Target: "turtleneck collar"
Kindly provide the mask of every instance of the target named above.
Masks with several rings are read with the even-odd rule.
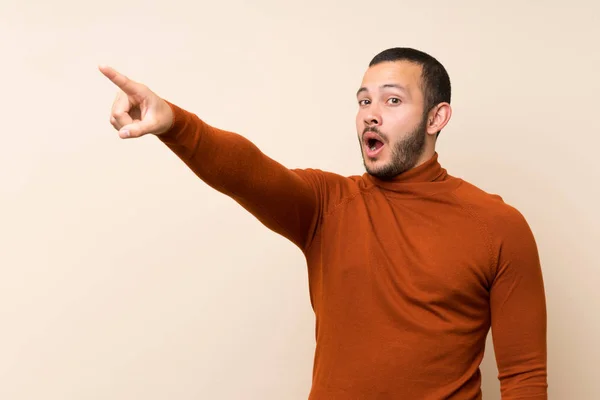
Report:
[[[363,176],[368,182],[384,190],[388,190],[393,192],[417,195],[425,195],[447,190],[451,190],[459,184],[460,180],[449,175],[446,170],[441,165],[438,159],[438,154],[436,151],[433,156],[423,163],[391,179],[381,179],[367,173],[366,172]]]

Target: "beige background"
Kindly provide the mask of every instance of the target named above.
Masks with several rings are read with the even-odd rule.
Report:
[[[538,240],[547,288],[550,398],[561,400],[599,400],[600,275],[599,228],[598,105],[600,58],[597,1],[455,2],[374,1],[315,2],[241,1],[30,1],[2,0],[0,7],[1,94],[0,205],[0,400],[141,399],[305,399],[310,387],[314,329],[303,256],[289,242],[271,233],[229,199],[205,186],[154,137],[122,142],[107,121],[115,89],[96,69],[98,63],[107,63],[219,127],[240,132],[286,166],[318,167],[348,175],[364,172],[354,129],[355,92],[368,62],[378,51],[394,46],[414,46],[437,56],[449,70],[453,86],[453,118],[439,140],[440,160],[449,171],[505,198],[525,214]],[[499,399],[493,352],[489,346],[483,367],[485,400]]]

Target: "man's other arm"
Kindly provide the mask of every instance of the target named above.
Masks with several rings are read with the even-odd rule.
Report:
[[[547,400],[547,317],[544,284],[537,246],[533,235],[524,217],[515,208],[507,207],[495,220],[490,227],[493,233],[495,254],[497,261],[495,275],[491,290],[491,301],[492,335],[501,388],[501,399],[506,400],[526,399],[531,400]]]

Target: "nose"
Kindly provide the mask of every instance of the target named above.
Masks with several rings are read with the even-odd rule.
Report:
[[[381,115],[379,114],[375,108],[371,107],[367,112],[364,117],[364,121],[365,125],[370,126],[380,126],[382,121]]]

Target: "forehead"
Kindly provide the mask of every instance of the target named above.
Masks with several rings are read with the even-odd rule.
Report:
[[[405,61],[396,61],[392,62],[383,62],[368,68],[364,75],[360,86],[365,88],[369,91],[374,91],[384,85],[395,84],[405,87],[407,91],[414,95],[420,92],[421,72],[422,70],[420,65]]]

